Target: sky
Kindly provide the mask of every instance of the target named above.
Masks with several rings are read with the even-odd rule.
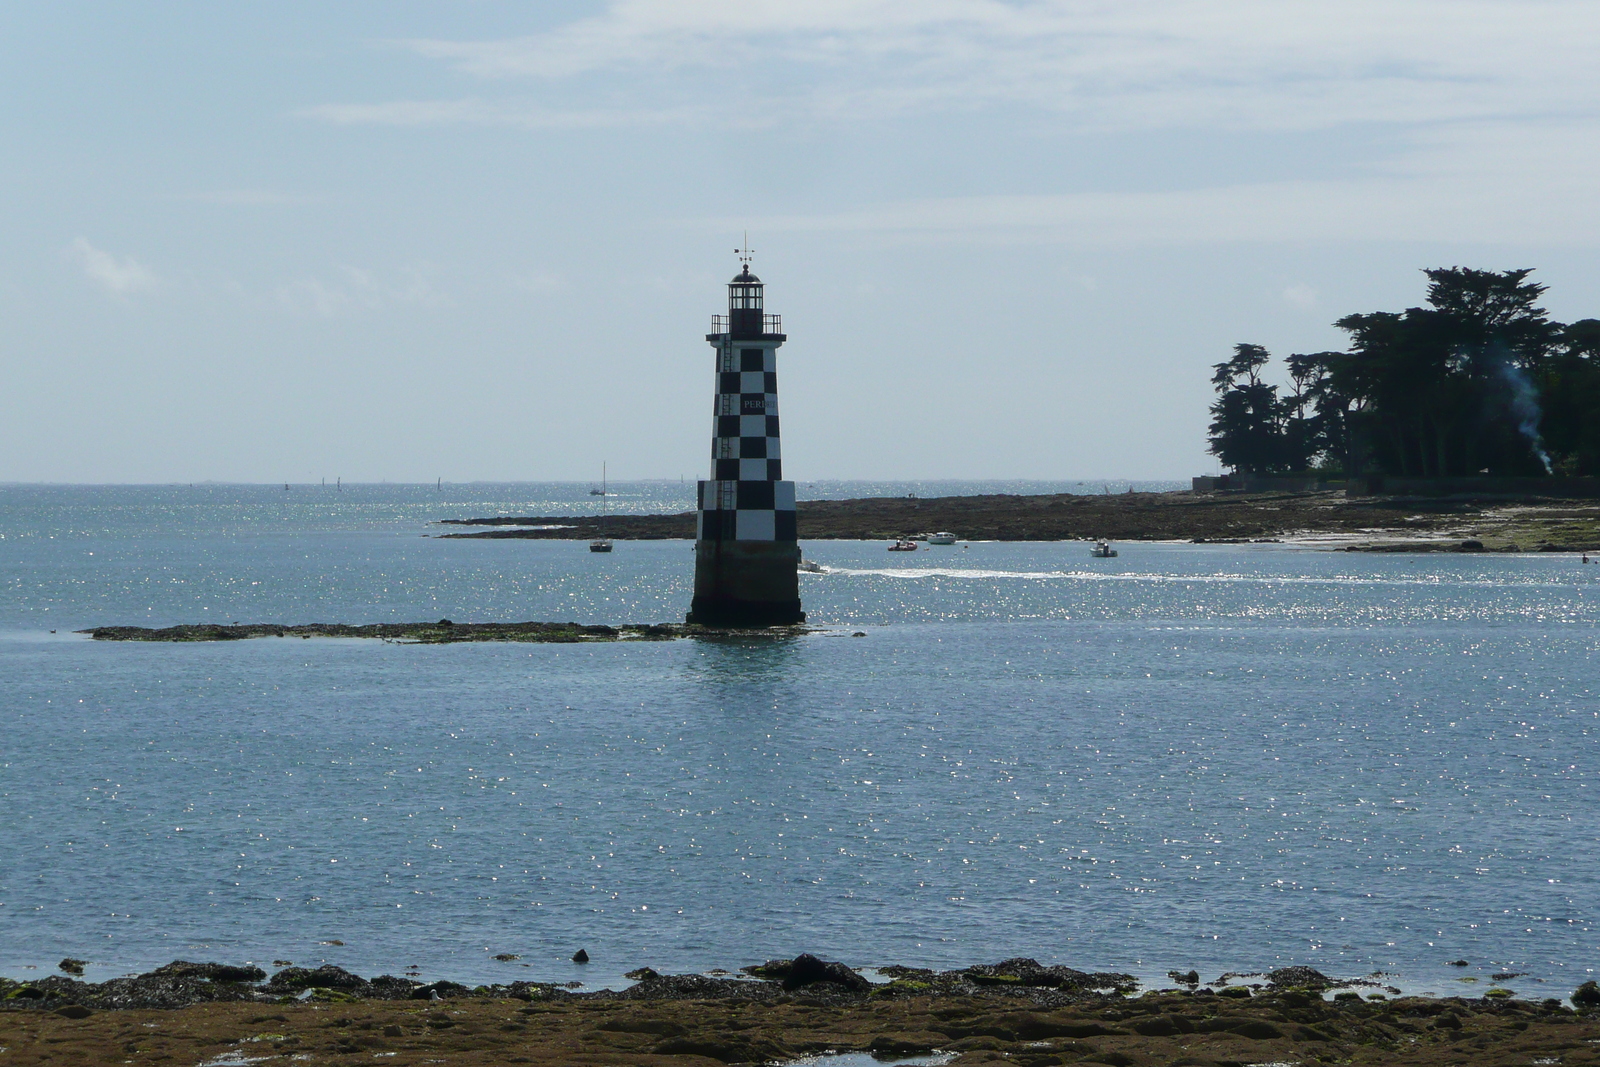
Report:
[[[789,339],[778,355],[788,478],[1182,478],[1219,469],[1204,449],[1211,367],[1244,341],[1283,355],[1345,347],[1337,317],[1422,303],[1425,267],[1533,268],[1559,321],[1600,315],[1600,5],[1570,0],[802,0],[115,2],[0,5],[0,482],[579,480],[707,476],[713,355],[704,340],[746,237]]]

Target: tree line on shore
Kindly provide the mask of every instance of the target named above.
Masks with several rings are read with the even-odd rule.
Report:
[[[1257,473],[1317,472],[1332,476],[1581,475],[1600,475],[1600,319],[1588,318],[1569,324],[1553,321],[1538,302],[1547,287],[1528,280],[1532,270],[1490,271],[1453,267],[1428,270],[1427,306],[1344,316],[1335,324],[1350,335],[1349,350],[1288,355],[1286,388],[1267,382],[1272,355],[1260,345],[1238,344],[1231,359],[1214,366],[1209,450],[1234,471]]]

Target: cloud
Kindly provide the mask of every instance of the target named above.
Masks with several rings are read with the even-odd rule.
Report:
[[[980,196],[907,200],[839,213],[686,220],[685,226],[737,230],[741,225],[760,232],[867,232],[911,238],[953,241],[977,239],[1007,243],[1052,243],[1103,247],[1296,241],[1411,241],[1586,246],[1600,243],[1600,207],[1570,211],[1571,200],[1507,211],[1506,203],[1516,198],[1468,184],[1448,188],[1398,180],[1333,182],[1291,181],[1172,191]]]
[[[1135,242],[1374,240],[1600,243],[1600,220],[1587,179],[1600,165],[1600,11],[1588,0],[921,0],[613,0],[596,13],[523,37],[480,41],[411,40],[386,43],[454,70],[473,90],[457,99],[327,103],[300,113],[325,123],[403,126],[473,125],[544,130],[669,125],[728,130],[759,126],[839,126],[920,116],[980,118],[1001,139],[1033,142],[1088,133],[1121,135],[1149,160],[1144,191],[1070,191],[1076,169],[1064,167],[1063,188],[1038,195],[925,198],[762,220],[768,230],[866,230],[924,240]],[[1162,160],[1201,137],[1225,144],[1240,133],[1259,146],[1287,145],[1271,164],[1282,178],[1211,186]],[[1360,150],[1331,165],[1303,148],[1305,131],[1331,131]]]
[[[764,218],[686,219],[680,225],[779,232],[867,232],[916,240],[1075,244],[1099,246],[1298,241],[1415,241],[1517,245],[1590,246],[1600,243],[1600,203],[1592,194],[1589,176],[1600,170],[1600,122],[1574,124],[1457,126],[1364,176],[1333,180],[1301,179],[1160,190],[905,199],[842,212],[772,215]]]
[[[453,306],[454,302],[434,287],[426,268],[412,268],[399,272],[399,281],[386,280],[370,270],[348,265],[336,267],[334,280],[328,281],[318,276],[306,276],[280,285],[275,292],[276,301],[284,310],[297,314],[329,318],[352,312],[377,311],[402,306],[437,308]]]
[[[1600,97],[1600,20],[1589,0],[1171,0],[1131,3],[1106,0],[924,0],[916,4],[876,0],[616,0],[601,13],[532,36],[490,41],[409,40],[391,43],[487,84],[521,81],[557,88],[579,85],[612,101],[612,112],[659,121],[762,111],[832,120],[1023,104],[1087,129],[1131,129],[1204,126],[1243,129],[1316,129],[1356,122],[1417,123],[1541,114],[1594,114]],[[326,105],[307,113],[333,121],[394,122],[394,107],[417,122],[506,122],[520,110],[527,125],[555,125],[561,113],[592,114],[592,105],[507,108],[472,99],[387,105]]]
[[[80,266],[86,278],[102,287],[111,295],[121,298],[156,289],[161,282],[154,271],[131,257],[120,257],[96,247],[83,237],[79,237],[64,251],[67,258]]]

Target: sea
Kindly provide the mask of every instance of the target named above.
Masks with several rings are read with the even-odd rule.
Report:
[[[885,542],[804,542],[825,572],[799,576],[813,633],[782,639],[434,646],[363,640],[273,638],[202,644],[95,643],[76,630],[114,624],[561,620],[598,623],[679,621],[691,596],[693,549],[687,541],[620,542],[605,556],[576,541],[442,539],[444,518],[678,511],[692,506],[693,483],[646,481],[593,496],[587,484],[0,486],[0,975],[37,978],[76,956],[94,981],[181,959],[319,966],[479,983],[533,980],[621,986],[629,969],[704,973],[807,952],[861,966],[957,967],[1022,955],[1170,987],[1169,971],[1261,972],[1296,964],[1409,992],[1563,997],[1600,968],[1600,673],[1596,667],[1600,570],[1566,554],[1367,554],[1322,541],[1252,544],[1120,543],[1117,559],[1091,559],[1085,542],[976,542],[887,554]],[[802,498],[1129,490],[1126,481],[800,483]]]

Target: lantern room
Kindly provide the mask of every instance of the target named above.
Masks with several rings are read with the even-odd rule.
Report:
[[[732,339],[752,339],[760,337],[764,332],[763,297],[763,284],[759,278],[752,274],[747,263],[739,274],[729,284],[729,332]]]

